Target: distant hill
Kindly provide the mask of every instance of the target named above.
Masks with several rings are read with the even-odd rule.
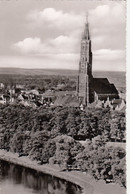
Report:
[[[31,69],[15,68],[0,68],[0,74],[7,74],[20,75],[18,74],[23,75],[77,75],[78,71],[76,70],[57,69]]]
[[[76,76],[78,75],[78,70],[59,69],[30,69],[14,68],[0,68],[0,74],[7,75],[24,75],[28,76],[41,75],[53,75]],[[125,88],[126,86],[126,76],[125,72],[118,72],[102,71],[95,71],[94,73],[93,71],[93,76],[96,77],[108,78],[110,82],[115,84],[117,88],[121,87]]]

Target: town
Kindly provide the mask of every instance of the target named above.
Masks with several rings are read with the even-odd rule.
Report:
[[[34,88],[33,90],[31,86],[30,87],[30,88],[25,85],[20,84],[16,84],[12,86],[9,85],[11,84],[5,85],[4,83],[0,83],[0,104],[22,104],[25,106],[29,106],[35,108],[42,106],[43,107],[52,107],[61,106],[80,107],[82,111],[84,109],[83,108],[82,104],[79,104],[78,101],[74,102],[73,99],[76,94],[76,90],[74,90],[76,87],[76,80],[75,82],[70,80],[71,84],[74,84],[70,86],[72,87],[68,87],[69,83],[69,80],[67,84],[65,83],[65,79],[64,77],[63,83],[57,83],[57,85],[51,84],[50,89],[49,86],[46,90],[44,89],[42,90]],[[112,110],[122,111],[124,110],[125,111],[126,104],[125,99],[125,95],[123,95],[120,91],[119,95],[120,99],[114,99],[110,100],[108,97],[106,101],[102,100],[98,100],[94,102],[89,105],[90,109],[92,107],[99,108],[108,107]],[[65,89],[67,88],[68,90]]]
[[[92,60],[91,39],[89,31],[89,23],[86,21],[84,30],[81,41],[81,48],[79,64],[79,70],[72,75],[33,75],[11,75],[7,74],[1,75],[0,82],[0,149],[12,152],[17,153],[19,157],[27,157],[31,160],[35,160],[39,165],[48,164],[52,166],[56,165],[63,171],[73,171],[75,170],[91,174],[96,180],[103,179],[108,183],[115,182],[126,188],[125,150],[126,136],[126,124],[125,111],[126,105],[124,87],[122,83],[123,78],[123,74],[118,72],[114,72],[114,76],[118,78],[119,88],[115,86],[116,83],[111,82],[108,77],[104,77],[104,72],[102,72],[101,77],[96,77],[92,69]]]
[[[10,87],[10,82],[5,89],[4,83],[0,83],[0,90],[1,94],[0,99],[0,103],[11,103],[22,104],[25,106],[30,106],[35,108],[41,106],[46,107],[53,106],[51,107],[61,106],[76,107],[80,107],[83,111],[86,107],[93,108],[91,107],[99,108],[108,107],[112,110],[116,110],[118,111],[125,110],[125,101],[121,92],[117,90],[114,84],[109,82],[108,78],[103,77],[99,78],[93,76],[92,65],[92,53],[91,38],[89,30],[89,24],[87,19],[84,30],[82,35],[81,44],[81,48],[79,66],[79,70],[77,75],[74,80],[72,76],[70,80],[70,78],[64,77],[64,79],[59,76],[54,80],[49,77],[46,81],[43,88],[38,87],[36,87],[35,83],[39,79],[38,76],[36,81],[34,78],[30,78],[28,87],[22,84],[18,84],[15,79],[15,85],[12,77],[12,84]],[[31,86],[32,81],[34,82],[34,86]]]

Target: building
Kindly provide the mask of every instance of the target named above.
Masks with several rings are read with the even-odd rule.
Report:
[[[82,35],[81,44],[81,48],[79,66],[79,71],[78,76],[77,87],[76,91],[72,94],[66,91],[59,91],[58,93],[50,91],[48,95],[46,92],[43,94],[43,98],[49,98],[54,104],[54,106],[68,106],[79,107],[84,110],[84,107],[90,106],[90,104],[94,104],[94,108],[100,101],[102,106],[102,100],[103,102],[107,101],[107,99],[111,100],[115,99],[119,99],[118,91],[114,85],[115,84],[109,83],[109,82],[107,78],[94,78],[92,72],[92,54],[91,39],[89,29],[89,25],[88,20],[87,20],[84,31]],[[55,96],[55,101],[54,99]]]
[[[82,36],[81,43],[80,61],[79,64],[79,71],[78,80],[77,91],[79,98],[80,105],[81,104],[85,105],[85,106],[89,104],[91,100],[91,97],[90,84],[93,77],[92,74],[92,59],[91,42],[89,30],[89,27],[88,20],[85,25],[85,28]]]
[[[79,71],[77,87],[77,92],[79,99],[79,103],[85,105],[83,106],[88,106],[89,104],[93,102],[97,102],[98,100],[105,101],[109,98],[110,100],[115,99],[119,99],[118,91],[114,85],[114,84],[109,83],[108,79],[106,78],[94,78],[92,74],[92,51],[90,34],[89,29],[89,25],[88,20],[85,25],[85,28],[82,36],[81,43],[81,48],[79,66]]]
[[[4,89],[4,87],[5,87],[3,83],[0,83],[0,89]]]

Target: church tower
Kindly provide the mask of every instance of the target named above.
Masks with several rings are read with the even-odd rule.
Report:
[[[80,54],[79,69],[78,83],[77,90],[78,95],[80,103],[85,106],[87,106],[89,104],[90,100],[90,84],[92,77],[92,59],[91,42],[89,30],[89,26],[88,19],[87,19],[81,41],[81,50]]]

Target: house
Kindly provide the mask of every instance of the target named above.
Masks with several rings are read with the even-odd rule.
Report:
[[[4,89],[4,87],[5,87],[3,83],[0,83],[0,89]]]
[[[0,97],[0,104],[6,104],[6,100],[3,96],[2,94]]]

